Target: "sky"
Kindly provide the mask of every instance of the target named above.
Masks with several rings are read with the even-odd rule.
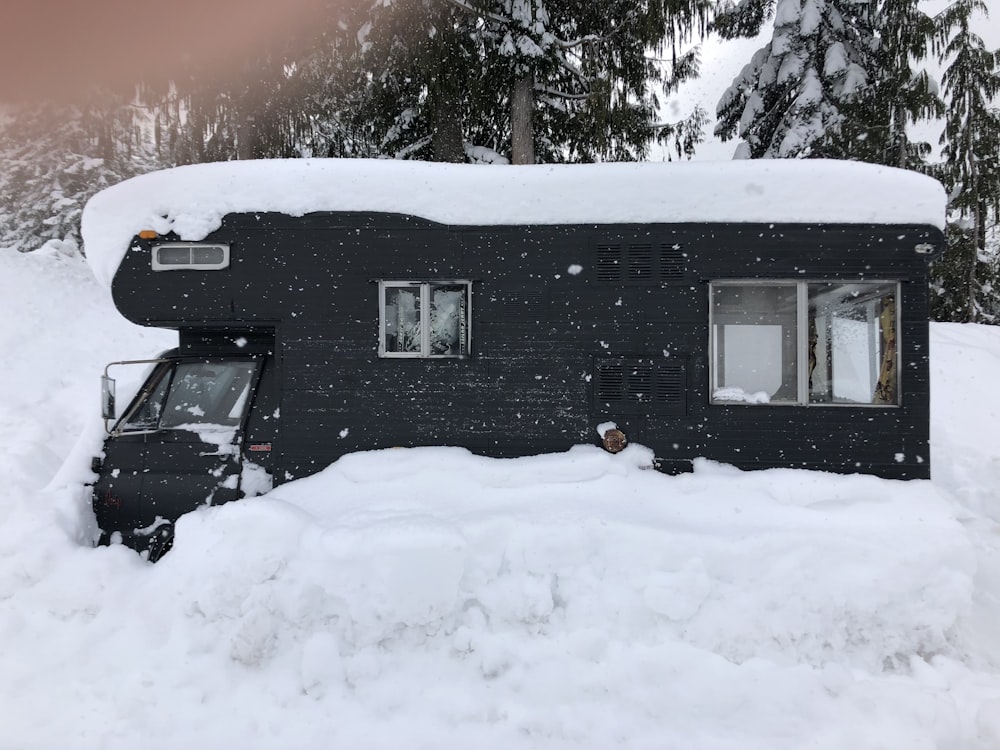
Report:
[[[281,41],[316,28],[346,0],[175,0],[167,4],[153,0],[4,0],[0,30],[0,98],[45,97],[70,98],[81,93],[81,88],[95,82],[128,87],[137,71],[160,79],[196,68],[207,67],[222,75],[235,72],[236,61],[246,50]]]

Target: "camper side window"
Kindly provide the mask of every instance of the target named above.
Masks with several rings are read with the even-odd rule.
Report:
[[[711,285],[711,319],[712,403],[816,405],[895,405],[899,403],[897,360],[898,284],[894,282],[717,282]]]
[[[153,271],[188,270],[221,270],[230,266],[230,245],[218,244],[190,243],[166,243],[152,246],[151,266]]]
[[[434,358],[463,357],[469,355],[471,340],[471,281],[413,282],[379,281],[380,327],[379,356],[390,358]]]

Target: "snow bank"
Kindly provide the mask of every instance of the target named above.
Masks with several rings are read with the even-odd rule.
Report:
[[[75,747],[114,747],[150,736],[197,748],[234,741],[242,747],[298,746],[432,747],[442,742],[477,747],[800,747],[804,737],[825,737],[818,747],[914,746],[929,735],[954,736],[962,726],[944,691],[904,688],[921,669],[939,682],[964,673],[960,621],[971,599],[975,557],[946,497],[929,483],[896,484],[868,477],[835,477],[788,471],[747,474],[703,463],[692,476],[669,478],[641,468],[650,457],[639,447],[614,457],[590,447],[513,462],[476,457],[457,449],[414,449],[351,455],[317,476],[286,485],[265,497],[202,511],[180,519],[176,548],[151,568],[123,548],[87,550],[43,536],[40,548],[20,553],[29,575],[4,565],[0,673],[18,692],[3,698],[20,709],[5,721],[5,734],[17,746],[39,746],[70,737]],[[45,646],[24,659],[27,638]]]
[[[279,212],[296,216],[318,211],[367,211],[404,213],[451,225],[721,222],[910,223],[944,227],[945,195],[939,183],[918,173],[860,163],[816,160],[768,160],[731,162],[633,163],[488,167],[395,161],[297,159],[272,161],[237,161],[186,166],[140,176],[102,191],[87,204],[82,218],[85,250],[99,280],[108,285],[132,237],[145,228],[164,234],[173,231],[186,240],[201,240],[220,225],[223,215],[238,212]]]
[[[349,747],[378,748],[660,748],[760,750],[1000,747],[1000,533],[1000,451],[994,433],[1000,410],[1000,328],[932,325],[934,481],[908,482],[787,470],[747,473],[702,461],[690,475],[669,478],[646,469],[650,453],[638,445],[612,456],[592,447],[518,460],[492,460],[447,447],[350,454],[324,471],[251,500],[203,510],[180,519],[175,549],[154,567],[123,547],[90,549],[86,467],[101,438],[96,381],[106,358],[155,354],[171,337],[123,323],[77,259],[20,257],[0,250],[0,299],[14,324],[0,328],[0,348],[18,353],[0,373],[0,471],[0,709],[3,748]],[[66,454],[71,456],[49,488],[41,489]]]

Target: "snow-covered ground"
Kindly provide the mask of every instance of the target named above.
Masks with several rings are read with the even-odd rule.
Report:
[[[107,360],[149,355],[171,344],[171,334],[132,327],[120,318],[82,260],[52,251],[26,256],[0,249],[0,352],[0,645],[0,748],[630,748],[737,749],[1000,748],[1000,328],[950,325],[932,327],[934,480],[910,483],[799,471],[742,472],[703,462],[691,476],[668,477],[644,469],[647,453],[637,446],[615,457],[589,447],[522,460],[490,460],[456,449],[397,450],[348,456],[319,475],[283,486],[264,497],[198,512],[180,521],[175,549],[155,567],[122,547],[93,549],[83,543],[93,527],[82,482],[99,441],[98,376]]]

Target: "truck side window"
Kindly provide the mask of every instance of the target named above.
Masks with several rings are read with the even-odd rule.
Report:
[[[188,425],[205,425],[225,427],[238,426],[245,410],[257,365],[254,361],[230,361],[226,362],[184,362],[171,365],[129,418],[124,426],[125,430],[150,430],[181,427]]]
[[[157,429],[159,425],[160,417],[162,413],[163,401],[170,381],[173,368],[169,367],[160,369],[152,374],[151,378],[159,378],[155,385],[123,426],[123,429],[138,431]]]

